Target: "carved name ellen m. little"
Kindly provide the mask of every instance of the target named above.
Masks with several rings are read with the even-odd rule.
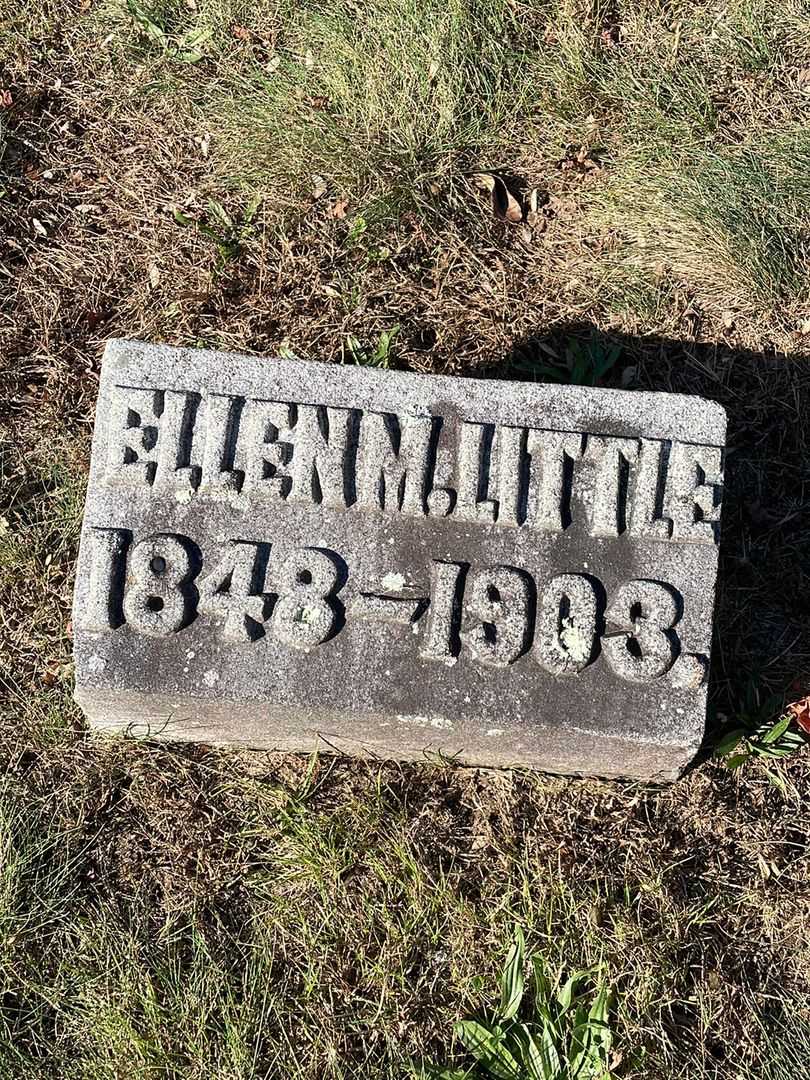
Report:
[[[716,543],[722,476],[722,451],[719,447],[660,440],[465,422],[448,425],[442,415],[406,416],[293,402],[266,401],[221,395],[115,386],[105,481],[199,498],[221,498],[240,494],[252,500],[312,503],[336,509],[384,510],[410,516],[450,516],[465,521],[558,533],[568,527],[575,495],[589,508],[588,525],[591,536],[612,537],[627,530],[634,536],[688,542]],[[454,487],[433,484],[440,449],[449,457]]]

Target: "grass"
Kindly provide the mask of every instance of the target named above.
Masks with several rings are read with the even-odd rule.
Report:
[[[759,1035],[767,1044],[764,1065],[761,1074],[763,1080],[789,1080],[806,1067],[806,1063],[810,1058],[810,1027],[806,1013],[797,1016],[783,1017],[775,1021],[769,1018],[758,1018]],[[750,1069],[741,1063],[740,1076],[747,1080],[751,1076]]]
[[[593,4],[554,0],[538,5],[421,0],[394,5],[364,0],[345,6],[322,3],[261,5],[254,9],[208,2],[133,7],[118,0],[106,0],[93,10],[85,46],[105,33],[110,65],[134,98],[156,109],[176,87],[208,158],[209,185],[265,197],[268,216],[295,231],[338,215],[336,263],[352,262],[345,238],[372,225],[375,238],[394,227],[397,242],[385,246],[395,264],[402,253],[411,284],[427,253],[414,260],[402,217],[416,209],[428,234],[419,240],[461,250],[465,263],[486,243],[487,222],[469,177],[492,167],[511,177],[518,195],[536,187],[550,196],[542,234],[523,233],[533,251],[512,253],[519,274],[527,261],[544,278],[560,279],[570,305],[592,304],[631,331],[641,330],[656,297],[664,299],[670,329],[685,316],[752,346],[764,336],[785,350],[794,346],[809,305],[806,265],[810,26],[803,4],[739,0],[733,5]],[[582,145],[596,168],[583,175],[573,153]],[[367,266],[359,268],[360,292],[374,289]],[[201,40],[193,62],[183,53],[182,41]],[[571,260],[579,262],[571,283]]]
[[[708,760],[670,790],[464,770],[235,753],[92,738],[71,701],[70,598],[99,357],[107,337],[126,336],[464,375],[496,372],[699,393],[723,402],[732,423],[711,695],[715,725],[772,721],[786,701],[808,692],[807,413],[810,405],[807,170],[810,51],[806,5],[796,2],[477,3],[277,2],[70,0],[0,3],[0,127],[0,776],[0,1078],[402,1077],[408,1057],[449,1058],[452,1023],[486,1005],[516,922],[551,972],[601,966],[617,997],[613,1019],[620,1077],[778,1077],[807,1072],[807,757],[744,764],[734,773]],[[495,171],[523,207],[523,222],[504,224],[472,177]]]
[[[458,1013],[485,1004],[516,919],[549,967],[601,965],[618,992],[616,1019],[627,1076],[675,1076],[678,1062],[705,1057],[703,1069],[727,1052],[758,1061],[756,1041],[742,1019],[769,994],[799,993],[807,974],[800,903],[785,922],[789,896],[799,900],[802,874],[789,846],[797,807],[750,774],[744,810],[724,773],[697,775],[670,793],[620,791],[610,785],[313,761],[267,756],[246,761],[202,748],[187,753],[135,744],[37,737],[41,718],[29,715],[26,736],[7,741],[3,797],[2,978],[4,997],[0,1043],[8,1075],[96,1077],[131,1074],[203,1077],[401,1075],[405,1059],[437,1047]],[[728,940],[728,927],[746,927],[745,935]],[[759,859],[767,858],[775,870],[763,876]]]
[[[503,145],[514,111],[529,105],[529,76],[526,59],[511,42],[519,34],[518,12],[507,2],[413,0],[395,5],[363,0],[348,5],[265,3],[257,8],[202,2],[193,9],[174,3],[140,6],[108,0],[95,17],[97,27],[119,26],[118,63],[134,50],[149,74],[143,93],[156,94],[172,76],[185,84],[197,116],[212,126],[214,164],[230,180],[272,193],[277,204],[295,206],[308,197],[322,175],[334,191],[370,206],[376,198],[389,214],[427,194],[430,182],[446,175],[455,159]],[[178,50],[178,44],[191,36],[204,38],[194,72]],[[135,10],[135,42],[128,21]],[[202,70],[211,75],[199,84]]]
[[[86,249],[85,277],[134,274],[127,324],[150,317],[144,330],[177,340],[211,340],[192,302],[162,295],[161,270],[193,297],[211,291],[217,245],[179,233],[176,214],[205,223],[212,199],[237,222],[257,197],[262,201],[255,236],[214,292],[220,305],[239,298],[256,313],[240,337],[259,348],[288,346],[303,356],[323,348],[323,323],[340,318],[343,331],[368,345],[395,321],[411,331],[403,362],[481,362],[507,348],[509,340],[556,319],[594,317],[617,330],[717,340],[739,347],[802,351],[810,306],[806,275],[808,122],[810,54],[807,13],[802,3],[606,4],[551,0],[541,4],[359,0],[352,4],[239,3],[94,0],[64,32],[65,77],[49,97],[21,82],[10,117],[15,130],[7,149],[11,221],[21,195],[58,205],[53,222],[38,218],[46,230],[69,226]],[[61,172],[45,180],[13,164],[36,155],[51,120],[62,113],[79,118],[65,133],[67,159],[87,162],[85,118],[105,117],[90,125],[98,172],[66,191]],[[36,7],[44,36],[22,50],[14,13],[5,17],[9,77],[52,61],[46,26],[58,36],[72,7]],[[496,222],[472,177],[493,168],[506,178],[527,214],[519,230]],[[106,209],[111,194],[122,240],[110,246]],[[48,238],[32,236],[31,216],[18,226],[40,248]],[[527,211],[529,192],[540,192],[540,212]],[[275,276],[287,286],[267,297]],[[326,346],[341,355],[340,339]]]
[[[365,215],[387,217],[430,197],[430,185],[441,181],[475,148],[479,154],[491,150],[516,107],[525,105],[528,91],[524,61],[503,41],[517,29],[514,11],[506,2],[412,0],[394,5],[372,0],[346,6],[307,4],[289,21],[280,42],[279,65],[270,75],[253,71],[234,86],[225,104],[220,128],[224,155],[244,162],[235,177],[265,190],[307,197],[320,175],[342,196],[361,201]]]

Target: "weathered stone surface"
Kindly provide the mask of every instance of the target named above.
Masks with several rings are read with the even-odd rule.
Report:
[[[696,752],[704,727],[726,415],[717,404],[681,396],[427,376],[111,342],[103,365],[74,607],[77,699],[95,725],[145,734],[297,750],[321,748],[405,758],[438,752],[468,763],[662,779],[675,776]]]

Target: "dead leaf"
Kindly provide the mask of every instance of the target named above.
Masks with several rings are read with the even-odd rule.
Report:
[[[331,208],[330,211],[331,216],[336,219],[344,219],[347,215],[349,203],[349,199],[340,199],[335,202]]]
[[[576,145],[569,147],[565,158],[558,163],[558,167],[563,170],[575,170],[581,173],[587,173],[594,170],[600,170],[601,166],[591,155],[591,151],[586,145],[582,144],[577,148]]]
[[[538,216],[538,211],[542,210],[542,219],[555,216],[554,209],[552,205],[551,198],[547,190],[537,188],[533,188],[530,193],[529,198],[529,213],[527,217],[534,226],[531,215]]]
[[[476,187],[493,193],[495,185],[495,178],[493,174],[487,173],[480,173],[473,176],[472,180]]]
[[[503,179],[495,173],[481,173],[473,175],[473,181],[480,189],[489,191],[492,196],[492,203],[493,211],[497,217],[512,224],[520,223],[523,219],[523,210],[517,199],[512,195]]]
[[[599,168],[598,163],[591,158],[589,149],[584,145],[582,145],[576,155],[576,163],[582,170],[587,171]]]
[[[95,309],[89,309],[83,316],[85,322],[90,330],[94,330],[101,324],[105,317],[105,313],[101,310]]]
[[[788,709],[796,723],[805,733],[810,734],[810,694],[802,699],[788,705]]]
[[[604,917],[605,913],[603,904],[599,901],[594,901],[589,907],[587,911],[588,922],[595,928],[602,926],[604,922]]]
[[[0,108],[10,108],[13,104],[13,98],[10,90],[6,89],[0,89]]]
[[[429,64],[428,75],[428,82],[432,82],[435,78],[438,73],[440,65],[438,61],[434,60]]]
[[[231,27],[231,34],[236,40],[246,41],[250,39],[251,35],[249,30],[243,26],[239,25],[235,25]]]
[[[523,220],[523,212],[520,204],[511,193],[504,182],[497,176],[493,194],[493,209],[497,216],[511,223],[517,223]]]
[[[803,68],[798,70],[797,77],[797,82],[800,87],[810,89],[810,68]]]

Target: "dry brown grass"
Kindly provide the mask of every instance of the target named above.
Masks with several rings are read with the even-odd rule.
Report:
[[[406,768],[254,754],[249,760],[204,748],[164,749],[120,743],[100,745],[66,732],[51,742],[39,728],[8,733],[4,746],[6,830],[13,830],[12,901],[4,896],[6,1031],[22,1054],[48,1053],[42,1075],[112,1075],[126,1065],[138,1076],[160,1061],[169,1076],[351,1076],[364,1064],[368,1075],[398,1076],[405,1056],[443,1046],[451,1019],[492,996],[488,985],[515,920],[554,967],[601,963],[619,995],[616,1017],[626,1076],[725,1075],[724,1058],[761,1059],[754,1009],[773,1017],[805,993],[810,964],[804,933],[808,916],[806,823],[801,796],[808,774],[798,760],[784,772],[788,795],[782,796],[755,767],[741,784],[722,769],[705,767],[669,791],[415,766]],[[205,1038],[198,1032],[200,1007],[208,1017]],[[255,1071],[238,1062],[255,1050]],[[230,1014],[235,996],[246,1015]]]
[[[802,756],[780,767],[781,792],[756,764],[734,776],[708,762],[668,791],[534,777],[259,756],[92,740],[70,703],[69,602],[98,365],[106,338],[123,336],[340,360],[349,333],[369,344],[398,324],[395,365],[422,371],[527,373],[574,338],[618,341],[625,351],[609,379],[631,386],[701,393],[725,403],[732,421],[713,682],[714,709],[735,718],[767,691],[798,697],[810,688],[808,487],[810,378],[801,287],[750,304],[752,270],[771,283],[802,256],[799,194],[777,184],[778,205],[715,232],[713,185],[686,184],[660,146],[667,137],[694,155],[696,142],[667,129],[647,138],[656,168],[641,170],[657,199],[678,198],[679,216],[640,213],[635,237],[604,222],[629,206],[627,183],[641,168],[631,120],[648,116],[653,84],[640,79],[637,101],[616,96],[617,26],[651,71],[658,51],[671,56],[674,30],[656,5],[625,5],[580,19],[570,3],[546,58],[542,122],[517,118],[500,150],[457,147],[424,170],[435,182],[406,210],[356,226],[363,198],[380,198],[380,170],[350,192],[346,218],[336,218],[337,181],[317,200],[301,185],[274,202],[275,179],[238,257],[219,267],[215,245],[172,211],[202,218],[215,197],[237,218],[249,203],[226,150],[244,116],[231,112],[217,129],[215,86],[232,93],[229,70],[249,74],[271,46],[222,34],[232,23],[276,34],[273,9],[199,7],[219,28],[230,69],[207,62],[182,70],[135,44],[121,5],[74,2],[0,12],[0,90],[9,87],[14,105],[0,111],[5,136],[0,199],[0,331],[3,479],[0,525],[0,675],[3,687],[0,973],[0,1077],[399,1076],[407,1054],[446,1046],[449,1021],[484,999],[515,919],[551,962],[576,967],[602,958],[619,993],[620,1076],[737,1076],[739,1052],[757,1076],[765,1046],[755,1015],[772,1020],[805,1004],[808,975],[808,765]],[[803,117],[801,11],[788,4],[762,32],[741,28],[712,46],[718,6],[681,21],[680,40],[695,63],[717,54],[707,92],[728,81],[714,179],[735,160],[745,124],[762,160],[776,151],[762,130],[784,131]],[[540,187],[549,197],[529,238],[496,221],[467,174],[485,164],[514,170],[516,191]],[[740,227],[754,236],[765,220],[786,240],[787,264],[774,248],[729,248]],[[687,211],[696,198],[705,232],[690,231]],[[724,241],[721,260],[707,261],[706,236]],[[589,170],[577,156],[583,143],[603,167]]]

